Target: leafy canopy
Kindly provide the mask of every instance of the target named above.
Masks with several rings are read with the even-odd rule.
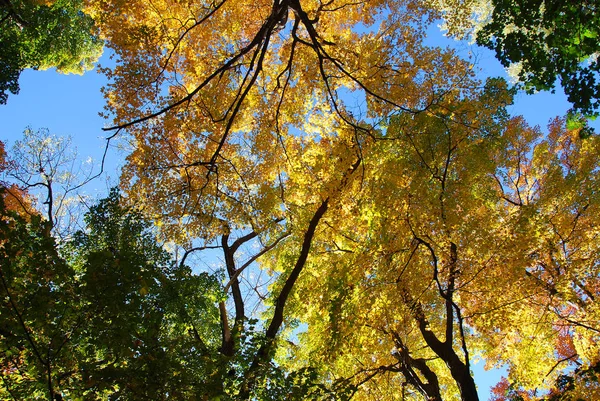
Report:
[[[192,275],[189,268],[175,263],[165,251],[158,246],[148,230],[148,224],[134,211],[121,207],[119,193],[113,190],[109,197],[91,208],[86,217],[87,232],[77,232],[72,242],[63,246],[60,252],[40,215],[34,215],[28,220],[2,207],[0,270],[3,309],[0,341],[3,375],[0,393],[3,398],[24,399],[35,397],[51,399],[139,399],[171,396],[177,399],[189,399],[200,391],[217,393],[222,383],[211,382],[219,363],[202,351],[218,340],[218,314],[214,302],[221,296],[216,278],[206,274]],[[198,389],[198,383],[203,383],[203,390]]]
[[[176,0],[112,2],[90,0],[85,7],[116,54],[116,67],[105,70],[112,83],[104,90],[115,129],[133,148],[121,175],[126,200],[115,194],[92,209],[86,221],[89,231],[78,233],[60,263],[68,272],[64,286],[42,285],[56,299],[63,289],[75,292],[80,303],[69,305],[73,317],[84,316],[80,327],[65,319],[70,335],[60,350],[49,350],[53,358],[35,358],[23,365],[36,370],[27,383],[40,392],[96,397],[202,399],[353,399],[478,400],[470,368],[474,356],[509,367],[509,383],[522,390],[547,389],[577,367],[567,391],[584,394],[599,358],[598,257],[600,142],[581,125],[553,120],[548,134],[505,112],[512,94],[503,80],[477,81],[470,64],[449,50],[426,46],[425,32],[441,13],[418,1],[326,2],[308,0],[191,2]],[[156,243],[149,222],[155,223],[157,236],[172,246],[179,264]],[[16,339],[28,332],[15,314]],[[66,357],[75,368],[60,370]],[[31,352],[33,341],[18,351]],[[66,351],[76,341],[83,346]],[[216,262],[204,263],[207,254]]]
[[[40,69],[56,68],[58,72],[82,74],[85,70],[90,70],[102,53],[103,43],[98,36],[92,19],[81,11],[83,6],[83,0],[3,0],[0,5],[0,104],[5,104],[9,93],[17,94],[19,90],[18,80],[22,71],[27,68]]]
[[[511,101],[505,83],[494,79],[485,85],[475,79],[469,63],[448,50],[425,45],[425,31],[441,14],[428,4],[414,1],[258,1],[184,2],[165,0],[149,5],[145,2],[109,3],[91,1],[88,7],[116,55],[117,67],[105,71],[111,82],[105,92],[114,128],[133,144],[121,179],[129,198],[157,222],[162,238],[180,244],[186,255],[215,248],[223,252],[228,303],[219,303],[223,355],[234,358],[246,352],[240,339],[247,330],[249,293],[265,301],[262,333],[239,372],[235,396],[243,400],[277,387],[269,379],[272,366],[282,366],[290,372],[315,369],[318,387],[359,399],[392,398],[405,391],[418,399],[478,399],[469,368],[473,354],[511,366],[511,379],[530,388],[544,385],[545,378],[578,363],[589,365],[596,360],[597,326],[585,323],[596,320],[597,278],[589,274],[596,265],[596,192],[590,191],[596,179],[597,138],[555,122],[548,140],[520,118],[509,119],[503,107]],[[553,352],[559,338],[571,338],[576,353],[563,356]],[[268,289],[255,279],[252,261],[274,278]],[[295,341],[293,329],[303,322],[308,330]],[[240,246],[256,240],[256,248],[242,256]],[[567,307],[577,298],[579,309]]]
[[[433,4],[444,13],[445,27],[451,34],[462,38],[468,33],[472,34],[477,43],[494,51],[497,58],[519,82],[519,86],[529,93],[544,90],[553,90],[558,83],[563,89],[576,113],[592,116],[598,113],[600,95],[599,82],[600,65],[598,61],[600,16],[597,2],[593,1],[528,0],[524,1],[514,0],[433,0]]]

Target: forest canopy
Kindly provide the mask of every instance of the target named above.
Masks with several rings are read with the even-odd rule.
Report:
[[[7,103],[8,93],[18,94],[19,90],[18,80],[22,71],[29,68],[44,70],[55,67],[58,72],[80,74],[93,68],[93,64],[98,61],[103,49],[103,43],[98,36],[92,19],[82,11],[84,1],[78,0],[1,0],[0,8],[0,105]]]
[[[479,400],[472,368],[476,358],[506,369],[508,375],[494,387],[494,400],[593,399],[600,396],[600,278],[600,138],[582,120],[558,116],[544,130],[507,111],[517,90],[500,78],[480,79],[472,62],[451,49],[429,45],[426,32],[441,19],[472,12],[473,2],[459,2],[450,14],[446,3],[399,0],[355,2],[344,0],[88,1],[76,4],[77,15],[86,18],[86,30],[109,47],[115,65],[101,69],[110,81],[105,89],[108,141],[123,140],[130,148],[121,172],[120,187],[95,203],[77,201],[75,194],[93,175],[77,176],[67,140],[30,131],[14,148],[1,153],[2,191],[0,206],[0,287],[2,307],[0,330],[1,397],[6,399],[115,400]]]

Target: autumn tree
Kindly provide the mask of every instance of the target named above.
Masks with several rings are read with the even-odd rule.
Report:
[[[476,387],[470,371],[472,348],[469,323],[465,319],[464,292],[491,260],[495,248],[488,241],[496,241],[501,225],[489,224],[498,218],[494,210],[489,210],[481,204],[493,200],[495,183],[491,177],[490,153],[496,147],[507,117],[503,106],[511,101],[503,81],[491,81],[477,98],[460,99],[449,94],[433,115],[404,113],[393,118],[384,136],[363,149],[365,171],[361,181],[361,191],[345,193],[334,214],[329,217],[304,281],[297,286],[298,295],[291,306],[292,314],[308,324],[308,331],[300,335],[299,352],[290,361],[293,365],[317,361],[342,384],[352,383],[355,387],[354,399],[392,399],[400,394],[418,394],[427,400],[443,400],[458,395],[464,400],[477,400]],[[319,272],[325,268],[327,272],[324,276]]]
[[[476,354],[493,364],[508,365],[510,382],[526,390],[553,388],[555,380],[577,367],[582,371],[593,370],[597,360],[598,318],[592,304],[598,295],[596,270],[597,202],[596,194],[598,137],[581,139],[578,131],[568,130],[564,119],[552,122],[546,139],[539,129],[527,126],[522,118],[508,119],[502,111],[485,115],[486,106],[503,99],[500,91],[491,84],[478,102],[450,100],[445,116],[440,110],[436,117],[403,115],[394,119],[384,140],[363,149],[365,171],[361,193],[348,192],[341,202],[343,206],[325,220],[327,228],[317,240],[318,247],[290,306],[290,314],[309,324],[306,332],[300,335],[300,343],[287,349],[291,366],[322,362],[326,378],[333,376],[341,383],[353,383],[356,387],[355,399],[393,399],[399,395],[421,394],[424,399],[450,399],[458,394],[465,400],[476,399],[469,370],[470,358]],[[594,394],[593,380],[586,384],[582,376],[573,380],[580,387],[572,394]],[[271,258],[273,265],[295,250],[287,248]]]
[[[591,273],[595,267],[595,194],[591,189],[595,183],[595,138],[572,140],[578,162],[562,162],[563,145],[574,131],[560,128],[547,142],[521,119],[507,119],[502,107],[511,100],[501,80],[483,84],[474,79],[469,64],[450,51],[424,45],[426,28],[442,15],[420,2],[262,1],[179,2],[175,1],[111,3],[89,0],[86,8],[115,53],[116,67],[104,70],[111,81],[105,92],[114,130],[133,144],[121,179],[128,199],[158,226],[160,239],[176,243],[188,255],[217,249],[223,257],[225,299],[219,301],[220,342],[217,354],[233,368],[222,389],[230,398],[251,399],[287,394],[272,377],[290,378],[289,372],[307,372],[321,394],[337,390],[346,397],[394,399],[398,394],[435,400],[446,398],[478,399],[470,369],[472,352],[478,351],[492,362],[506,362],[527,388],[538,385],[546,368],[552,378],[565,356],[554,353],[552,343],[562,337],[572,338],[578,354],[562,362],[594,363],[596,280]],[[251,282],[254,262],[275,278],[267,293],[261,294]],[[258,329],[252,329],[253,315],[247,312],[247,297],[253,293],[267,304]],[[298,346],[282,347],[301,322],[309,325]],[[556,269],[554,248],[563,249],[565,259]],[[573,259],[568,247],[574,243],[586,253]],[[563,196],[560,211],[552,202],[552,196]],[[587,228],[569,235],[568,226]]]
[[[530,315],[537,318],[512,323],[509,330],[505,330],[506,340],[515,341],[535,337],[539,341],[529,341],[530,347],[522,347],[522,357],[515,358],[501,352],[496,356],[507,361],[514,369],[510,379],[529,388],[539,386],[543,380],[545,385],[563,369],[578,369],[582,371],[596,366],[600,353],[597,347],[599,331],[595,300],[598,296],[597,255],[597,215],[598,199],[596,190],[598,177],[598,137],[594,136],[581,140],[579,131],[565,129],[565,120],[557,119],[550,124],[548,136],[544,140],[538,130],[530,128],[524,130],[527,134],[522,140],[513,133],[503,156],[507,167],[498,174],[503,196],[514,211],[517,249],[522,258],[530,288],[535,290],[526,297],[528,306],[538,310]],[[523,130],[526,126],[522,120],[511,129]]]
[[[4,143],[0,141],[0,178],[0,186],[6,209],[15,211],[22,215],[28,215],[32,214],[34,209],[31,204],[32,200],[26,192],[16,184],[5,179],[7,172],[12,168],[12,164],[7,155]]]
[[[130,200],[143,205],[143,211],[158,222],[163,238],[183,244],[188,248],[222,245],[223,250],[250,233],[267,248],[273,244],[295,250],[274,271],[279,280],[268,297],[274,306],[265,324],[264,340],[246,375],[241,398],[246,398],[256,387],[258,368],[271,358],[278,333],[284,328],[286,303],[308,260],[313,240],[321,230],[320,222],[338,203],[342,193],[354,187],[362,173],[363,147],[380,134],[380,125],[391,113],[425,114],[449,92],[455,91],[457,97],[467,97],[479,85],[472,80],[469,65],[447,50],[424,46],[425,29],[439,15],[415,2],[325,3],[286,0],[279,2],[156,3],[152,7],[143,1],[117,5],[90,1],[88,9],[119,60],[116,68],[105,72],[112,82],[106,90],[110,114],[115,120],[115,129],[128,132],[134,146],[122,178]],[[231,268],[227,267],[232,298],[238,299],[235,280],[245,278]],[[232,321],[244,321],[239,302],[235,302]],[[277,241],[286,232],[289,238]]]
[[[8,93],[17,94],[19,90],[18,80],[22,71],[29,68],[40,69],[56,68],[60,73],[75,73],[79,74],[91,69],[102,53],[103,43],[97,36],[92,19],[81,11],[84,2],[77,0],[1,0],[0,5],[0,81],[0,104],[6,104]]]

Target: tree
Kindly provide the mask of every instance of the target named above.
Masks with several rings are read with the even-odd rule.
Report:
[[[111,394],[128,399],[169,394],[182,398],[200,394],[209,398],[234,396],[243,387],[250,393],[277,399],[276,394],[305,394],[311,372],[304,370],[285,375],[268,357],[272,352],[261,342],[265,335],[247,322],[238,277],[251,263],[286,237],[285,233],[237,268],[234,256],[241,246],[259,235],[254,232],[230,242],[228,233],[221,236],[221,242],[229,280],[224,289],[233,288],[236,313],[234,324],[230,324],[224,300],[219,300],[221,288],[213,275],[192,273],[184,261],[199,248],[189,249],[178,264],[169,260],[169,256],[155,244],[148,224],[137,211],[121,207],[121,197],[115,192],[92,208],[85,219],[86,232],[69,233],[62,239],[74,237],[60,250],[68,259],[59,258],[59,262],[67,268],[69,280],[60,287],[70,289],[70,297],[76,297],[79,302],[70,304],[69,313],[77,317],[77,328],[58,327],[54,336],[68,336],[61,348],[61,355],[71,357],[71,365],[63,366],[58,360],[52,360],[52,367],[45,367],[51,363],[41,359],[50,388],[45,392],[42,383],[34,378],[27,381],[21,392],[32,392],[32,386],[37,385],[40,393],[50,397],[67,396],[103,397]],[[41,184],[51,196],[65,166],[72,166],[75,162],[63,140],[29,132],[29,136],[15,147],[13,175],[31,188]],[[49,237],[54,221],[51,207],[44,223],[39,213],[33,213],[43,229],[29,228],[44,237]],[[26,298],[31,289],[20,291],[8,284],[7,291]],[[262,381],[267,371],[270,383],[268,388],[256,385],[255,381]],[[43,286],[43,279],[33,274],[26,281]],[[33,324],[42,324],[43,316],[29,316]],[[246,371],[262,373],[247,381]],[[11,375],[7,381],[24,382],[20,376]],[[54,311],[52,300],[47,308],[63,316],[66,310]],[[30,360],[18,368],[34,368]],[[62,291],[51,291],[51,297],[61,297]],[[26,257],[18,263],[35,263]],[[18,261],[17,256],[10,254],[6,259]],[[273,326],[281,325],[282,313]],[[41,182],[32,181],[39,173]],[[67,184],[73,179],[67,174]],[[55,245],[51,253],[56,255]]]
[[[26,191],[16,185],[16,184],[7,182],[2,179],[0,182],[0,188],[2,188],[2,195],[4,198],[4,204],[7,209],[15,211],[23,215],[30,215],[33,211],[32,200]],[[4,143],[0,141],[0,175],[5,177],[7,170],[11,169],[12,165],[11,161],[7,160],[7,156]]]
[[[600,49],[597,42],[599,16],[596,3],[592,1],[582,1],[575,3],[567,3],[559,1],[539,1],[523,2],[503,1],[493,1],[494,10],[490,22],[484,25],[477,35],[477,42],[495,51],[497,57],[505,67],[515,63],[519,67],[518,77],[529,91],[540,90],[548,90],[554,88],[556,79],[558,78],[569,100],[577,110],[589,115],[597,111],[600,94],[597,88],[600,65],[595,56]]]
[[[290,307],[293,315],[308,325],[308,331],[301,335],[298,356],[291,362],[294,367],[309,361],[322,363],[324,369],[344,383],[348,381],[354,385],[354,399],[393,399],[401,394],[431,400],[440,400],[458,396],[465,400],[477,400],[476,387],[470,372],[472,349],[470,323],[466,321],[465,288],[490,262],[494,247],[486,241],[497,239],[496,211],[481,207],[481,202],[492,201],[495,183],[491,177],[490,152],[494,151],[507,118],[502,106],[511,100],[503,81],[491,81],[477,98],[462,99],[447,95],[431,115],[402,114],[392,119],[384,138],[363,147],[364,172],[360,191],[345,193],[334,213],[329,216],[305,279],[296,289],[298,293]],[[327,270],[324,277],[318,271]]]
[[[422,42],[426,27],[437,14],[410,2],[320,4],[287,0],[279,2],[228,2],[184,4],[169,1],[156,3],[150,8],[146,2],[114,3],[90,2],[88,9],[119,59],[119,67],[105,72],[112,81],[106,92],[116,129],[127,130],[135,146],[122,177],[129,197],[160,225],[162,238],[183,244],[186,248],[223,247],[235,310],[231,319],[223,312],[222,325],[233,319],[235,328],[247,319],[236,281],[247,279],[243,261],[234,266],[228,251],[230,235],[234,243],[248,235],[259,241],[266,259],[276,247],[295,249],[272,270],[278,279],[268,297],[273,306],[264,324],[264,339],[242,377],[241,399],[247,399],[267,377],[263,368],[270,365],[282,330],[288,329],[287,304],[307,263],[315,239],[321,231],[321,222],[337,205],[342,194],[350,188],[355,192],[362,173],[362,148],[374,137],[381,135],[379,126],[389,114],[404,111],[410,114],[427,113],[448,92],[456,91],[456,98],[467,97],[478,87],[467,65],[450,51],[426,47]],[[366,99],[366,110],[354,107],[344,94],[355,90]]]
[[[121,207],[119,194],[114,190],[109,197],[92,208],[86,217],[88,232],[78,232],[71,243],[61,250],[67,257],[60,257],[57,245],[44,226],[50,224],[38,214],[27,220],[15,213],[2,208],[0,271],[3,298],[2,330],[0,340],[3,373],[1,393],[3,398],[24,399],[30,397],[44,397],[50,400],[117,397],[123,399],[158,398],[171,396],[182,400],[200,394],[217,394],[220,387],[219,361],[212,361],[208,348],[218,341],[218,310],[214,304],[219,295],[219,286],[215,277],[205,274],[193,275],[187,266],[177,264],[155,242],[147,230],[148,226],[135,212]]]
[[[81,11],[83,4],[82,0],[1,0],[0,5],[0,46],[2,50],[0,58],[0,104],[6,104],[8,92],[15,94],[19,92],[18,78],[24,69],[30,68],[42,70],[55,67],[60,73],[74,73],[81,74],[85,71],[91,69],[102,53],[103,43],[96,33],[92,19]]]
[[[504,196],[518,211],[517,239],[528,279],[533,279],[532,287],[537,289],[527,297],[534,308],[538,308],[536,321],[516,323],[507,338],[519,341],[537,334],[546,340],[535,344],[531,350],[524,347],[522,357],[510,359],[515,372],[510,379],[531,389],[545,380],[550,381],[561,368],[587,368],[595,365],[600,354],[597,345],[599,331],[597,311],[593,304],[598,294],[598,278],[594,271],[598,263],[595,249],[598,245],[595,239],[597,223],[596,209],[599,202],[595,188],[598,178],[597,162],[598,142],[597,135],[581,141],[579,130],[565,130],[565,120],[557,119],[550,124],[548,137],[542,140],[540,132],[530,131],[531,145],[512,136],[505,157],[508,174],[502,179]],[[509,360],[507,354],[500,357]]]
[[[341,206],[323,222],[327,226],[317,241],[311,261],[289,307],[290,314],[309,326],[297,345],[289,348],[291,366],[320,363],[326,376],[356,385],[355,399],[383,399],[420,394],[425,399],[474,399],[468,371],[471,356],[478,355],[489,363],[509,366],[509,380],[528,390],[550,388],[557,377],[577,367],[593,367],[598,359],[598,318],[593,305],[598,295],[597,259],[597,187],[599,138],[580,139],[578,130],[568,130],[564,119],[552,122],[546,139],[538,129],[528,127],[521,118],[508,119],[504,113],[485,115],[486,105],[502,93],[490,85],[478,102],[449,100],[446,118],[402,115],[389,126],[387,140],[363,148],[365,172],[360,193],[348,192],[341,200]],[[273,264],[295,250],[286,248],[271,258]],[[581,394],[593,394],[594,384],[583,385]]]
[[[558,79],[575,111],[589,116],[597,114],[600,95],[598,88],[598,82],[600,67],[597,56],[600,49],[597,38],[600,33],[598,29],[599,15],[596,2],[592,1],[563,2],[556,0],[540,0],[518,1],[509,0],[477,1],[468,0],[458,2],[441,0],[432,2],[445,13],[446,27],[450,34],[463,38],[466,33],[472,33],[478,44],[495,51],[497,58],[519,82],[519,86],[523,88],[529,93],[544,90],[553,90]]]
[[[423,45],[426,29],[440,14],[418,2],[319,2],[290,0],[183,4],[175,1],[113,3],[90,1],[88,9],[119,59],[116,68],[104,70],[112,82],[105,91],[117,133],[128,136],[133,146],[121,179],[129,199],[157,223],[162,240],[178,242],[188,254],[196,250],[221,249],[227,280],[223,291],[230,299],[220,303],[221,354],[230,357],[243,356],[228,394],[239,399],[253,399],[277,386],[269,378],[273,372],[317,372],[315,388],[361,399],[390,398],[401,395],[433,399],[452,397],[477,399],[469,365],[474,351],[493,361],[510,363],[514,374],[527,379],[526,387],[535,386],[559,359],[551,344],[562,335],[581,342],[577,356],[558,364],[561,368],[575,360],[585,363],[592,359],[596,326],[590,300],[595,297],[596,280],[586,269],[596,244],[595,237],[577,234],[581,245],[590,249],[561,280],[560,292],[544,259],[566,234],[552,229],[557,223],[549,194],[560,194],[551,176],[561,183],[565,208],[559,223],[565,227],[582,222],[595,234],[595,215],[576,202],[595,203],[594,137],[576,143],[587,150],[576,157],[587,167],[569,174],[566,166],[555,169],[545,167],[562,165],[560,146],[540,139],[539,131],[527,126],[520,118],[508,119],[503,107],[511,101],[505,84],[496,80],[483,85],[473,78],[470,64],[449,51]],[[244,295],[254,294],[268,305],[253,347],[241,347],[249,320]],[[275,277],[267,295],[251,282],[252,261]],[[309,325],[298,346],[284,346],[302,322]],[[564,145],[574,130],[558,129],[556,139]],[[566,308],[575,296],[586,306],[574,312]],[[255,243],[256,249],[242,256],[241,246]],[[526,338],[532,340],[519,351],[514,348]],[[528,158],[532,149],[545,157]],[[587,173],[586,191],[578,192]],[[544,193],[531,184],[544,182]],[[534,323],[527,319],[530,315],[543,317]]]
[[[596,135],[582,140],[578,132],[565,129],[565,120],[555,120],[546,139],[519,118],[509,119],[502,106],[511,101],[504,82],[492,79],[475,99],[447,96],[433,115],[400,114],[392,119],[384,136],[362,144],[362,154],[346,172],[341,170],[353,153],[334,152],[330,140],[304,145],[313,162],[326,159],[332,182],[321,182],[320,192],[330,196],[313,207],[295,208],[289,230],[245,257],[239,254],[243,245],[260,238],[266,231],[222,233],[218,248],[223,252],[225,281],[205,273],[193,273],[184,262],[209,246],[189,248],[178,264],[156,244],[150,223],[137,210],[125,207],[117,191],[91,208],[85,219],[87,231],[77,233],[59,255],[40,215],[27,219],[3,209],[0,263],[4,306],[2,339],[3,396],[19,399],[33,394],[50,399],[160,398],[189,399],[395,399],[400,395],[416,399],[477,398],[469,370],[470,356],[475,351],[488,360],[508,363],[514,396],[556,381],[552,394],[593,394],[598,357],[598,313],[594,302],[600,287],[594,269],[597,263],[597,186],[599,141]],[[270,291],[271,306],[258,326],[245,309],[248,294],[244,294],[240,279],[256,260],[262,268],[280,272]],[[284,341],[295,321],[307,323],[307,330],[290,343]],[[300,183],[287,182],[286,195],[312,197]],[[231,313],[224,295],[231,291]]]
[[[86,396],[102,399],[103,395],[125,399],[164,399],[169,396],[182,399],[216,392],[223,384],[218,382],[219,363],[209,351],[218,343],[218,310],[215,303],[221,296],[217,277],[206,274],[193,274],[190,268],[176,263],[165,250],[158,245],[149,229],[150,225],[137,211],[123,207],[119,192],[113,189],[109,196],[91,208],[85,219],[87,230],[76,234],[67,248],[69,264],[79,273],[80,297],[84,303],[85,323],[80,332],[80,371],[78,375]],[[203,390],[197,386],[203,382]]]
[[[77,150],[72,146],[70,137],[60,137],[49,133],[48,129],[40,129],[36,131],[28,127],[24,132],[22,140],[17,140],[13,146],[9,162],[4,172],[6,179],[14,183],[13,187],[17,186],[28,192],[31,198],[37,198],[36,213],[44,209],[44,216],[49,223],[49,227],[59,237],[72,234],[76,225],[80,223],[83,212],[80,211],[83,195],[80,188],[101,174],[102,168],[98,174],[94,174],[93,167],[90,160],[82,163],[77,156]],[[15,193],[14,189],[9,193]]]
[[[89,231],[77,234],[65,253],[72,283],[81,303],[72,312],[86,322],[65,344],[79,344],[72,356],[77,369],[51,370],[40,357],[37,377],[50,376],[51,392],[85,397],[267,399],[478,399],[469,366],[475,352],[490,362],[508,364],[511,380],[526,390],[544,385],[575,364],[594,367],[597,358],[598,234],[598,138],[555,122],[547,139],[520,118],[509,118],[504,108],[512,99],[502,80],[476,81],[469,63],[449,51],[423,45],[426,28],[441,15],[419,2],[222,1],[189,3],[169,1],[87,2],[87,8],[119,60],[115,68],[104,70],[112,82],[105,91],[117,133],[128,137],[133,147],[121,176],[126,198],[115,194],[92,209],[87,219]],[[223,259],[216,275],[185,268],[189,260],[211,251]],[[159,238],[183,253],[177,264],[155,242],[149,221],[156,225]],[[255,277],[261,272],[270,275],[269,286]]]
[[[6,209],[3,195],[0,199],[0,290],[2,294],[2,307],[0,341],[0,364],[2,368],[2,385],[0,392],[2,398],[15,400],[36,397],[60,401],[60,385],[69,378],[75,366],[73,336],[83,322],[77,312],[78,299],[73,280],[75,273],[58,254],[55,240],[48,235],[47,222],[38,214],[32,214],[26,218],[16,212]]]

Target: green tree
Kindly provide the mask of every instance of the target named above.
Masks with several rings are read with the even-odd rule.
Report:
[[[86,324],[81,331],[81,380],[88,385],[85,390],[93,394],[112,393],[121,399],[163,399],[169,395],[178,399],[189,399],[197,391],[198,382],[210,382],[209,377],[218,362],[211,360],[210,350],[219,344],[219,319],[216,305],[221,291],[216,277],[204,273],[195,275],[188,266],[178,264],[155,240],[150,229],[151,225],[134,210],[122,207],[120,194],[114,189],[108,197],[91,208],[85,219],[87,230],[76,234],[72,243],[68,246],[70,262],[79,273],[80,295],[85,303]]]
[[[85,71],[91,69],[102,53],[103,43],[94,28],[93,20],[81,11],[84,3],[80,0],[1,0],[0,5],[0,104],[6,104],[8,92],[15,94],[19,92],[18,80],[22,71],[27,68],[44,69],[55,67],[60,73],[74,73],[81,74]]]
[[[91,208],[85,219],[87,231],[76,233],[72,242],[64,246],[60,253],[54,239],[48,235],[48,223],[38,214],[25,219],[1,205],[0,236],[0,271],[3,313],[0,317],[0,362],[3,372],[0,393],[1,398],[23,399],[41,396],[50,400],[73,399],[105,399],[109,396],[127,400],[140,399],[193,399],[197,394],[211,397],[222,393],[227,367],[215,351],[220,344],[219,314],[216,305],[221,290],[215,276],[193,273],[189,267],[177,263],[153,239],[147,222],[137,212],[121,207],[119,193],[113,190],[109,197]]]
[[[42,220],[41,215],[35,214],[27,218],[5,208],[4,196],[0,196],[0,305],[2,312],[0,316],[0,364],[2,371],[0,398],[15,400],[42,397],[52,400],[59,399],[60,388],[69,381],[77,365],[74,350],[74,337],[83,323],[76,292],[75,273],[59,255],[54,239],[48,236],[48,222]]]
[[[598,39],[600,32],[600,15],[597,2],[592,0],[582,0],[573,2],[556,0],[492,0],[493,11],[490,19],[476,34],[477,43],[496,51],[496,56],[505,67],[515,65],[518,71],[517,76],[528,92],[554,89],[557,77],[574,109],[585,114],[597,113],[600,96],[600,63],[597,58],[600,47]]]

